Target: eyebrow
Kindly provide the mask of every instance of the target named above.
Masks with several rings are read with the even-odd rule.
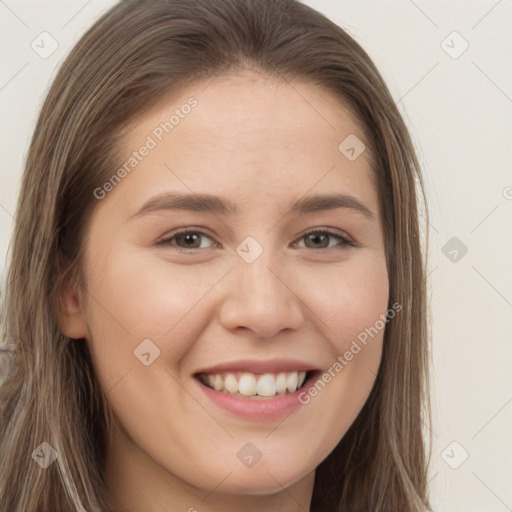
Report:
[[[176,210],[180,209],[197,212],[210,212],[228,216],[236,215],[238,211],[236,204],[227,199],[208,194],[171,192],[158,195],[148,200],[130,219],[137,218],[161,210]],[[370,209],[353,196],[345,194],[332,193],[327,194],[303,197],[291,205],[291,213],[304,214],[340,208],[352,209],[361,213],[369,219],[374,219],[375,215]]]

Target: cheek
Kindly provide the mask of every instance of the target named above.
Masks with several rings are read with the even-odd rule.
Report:
[[[227,267],[212,266],[206,271],[196,271],[191,265],[180,268],[175,264],[153,258],[150,263],[135,252],[123,254],[123,258],[104,258],[108,262],[90,279],[90,296],[95,298],[89,301],[88,318],[96,359],[103,369],[108,368],[108,380],[117,380],[137,362],[134,352],[144,340],[150,339],[154,344],[152,356],[158,353],[178,365],[206,325],[208,318],[201,313],[207,294],[224,275]]]
[[[389,291],[389,284],[385,259],[369,257],[341,265],[335,279],[332,270],[326,271],[325,276],[317,275],[312,277],[307,281],[325,284],[315,286],[307,296],[307,305],[322,322],[317,322],[317,326],[323,326],[323,333],[331,349],[331,361],[322,373],[321,381],[300,398],[307,408],[318,400],[323,402],[322,425],[317,427],[324,430],[326,455],[348,430],[367,400],[375,381],[381,359],[383,335],[387,324],[384,320],[388,305]]]
[[[308,290],[304,294],[306,304],[322,322],[318,325],[323,325],[325,337],[330,341],[338,355],[349,349],[352,341],[359,337],[364,338],[364,333],[376,324],[382,330],[380,316],[386,312],[389,298],[389,284],[385,259],[368,256],[345,262],[336,269],[330,268],[319,268],[302,281],[303,290]]]

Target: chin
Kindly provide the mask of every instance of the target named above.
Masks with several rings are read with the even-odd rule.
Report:
[[[314,470],[314,468],[305,468],[301,471],[298,471],[297,464],[293,464],[293,458],[290,458],[290,462],[281,465],[268,461],[260,466],[261,461],[251,468],[242,468],[234,470],[225,481],[224,492],[242,495],[271,495],[280,492],[304,478]]]

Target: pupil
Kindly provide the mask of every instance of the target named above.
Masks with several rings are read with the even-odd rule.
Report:
[[[318,239],[324,238],[324,239],[329,235],[322,234],[320,235],[312,234],[308,236],[315,241],[313,242],[316,243],[320,240]]]
[[[186,246],[189,242],[192,242],[193,244],[193,240],[192,240],[195,236],[197,239],[197,235],[195,234],[186,234],[181,236],[185,237],[184,238],[186,242]]]

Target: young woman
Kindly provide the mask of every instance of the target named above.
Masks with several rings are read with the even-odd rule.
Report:
[[[2,347],[10,369],[0,390],[0,512],[79,511],[278,511],[415,512],[428,510],[426,445],[422,427],[430,421],[427,390],[427,333],[424,266],[418,222],[417,187],[422,190],[421,177],[410,137],[385,83],[367,54],[346,32],[314,10],[294,0],[127,0],[113,7],[84,35],[64,63],[43,106],[28,155],[16,217],[2,318]]]

